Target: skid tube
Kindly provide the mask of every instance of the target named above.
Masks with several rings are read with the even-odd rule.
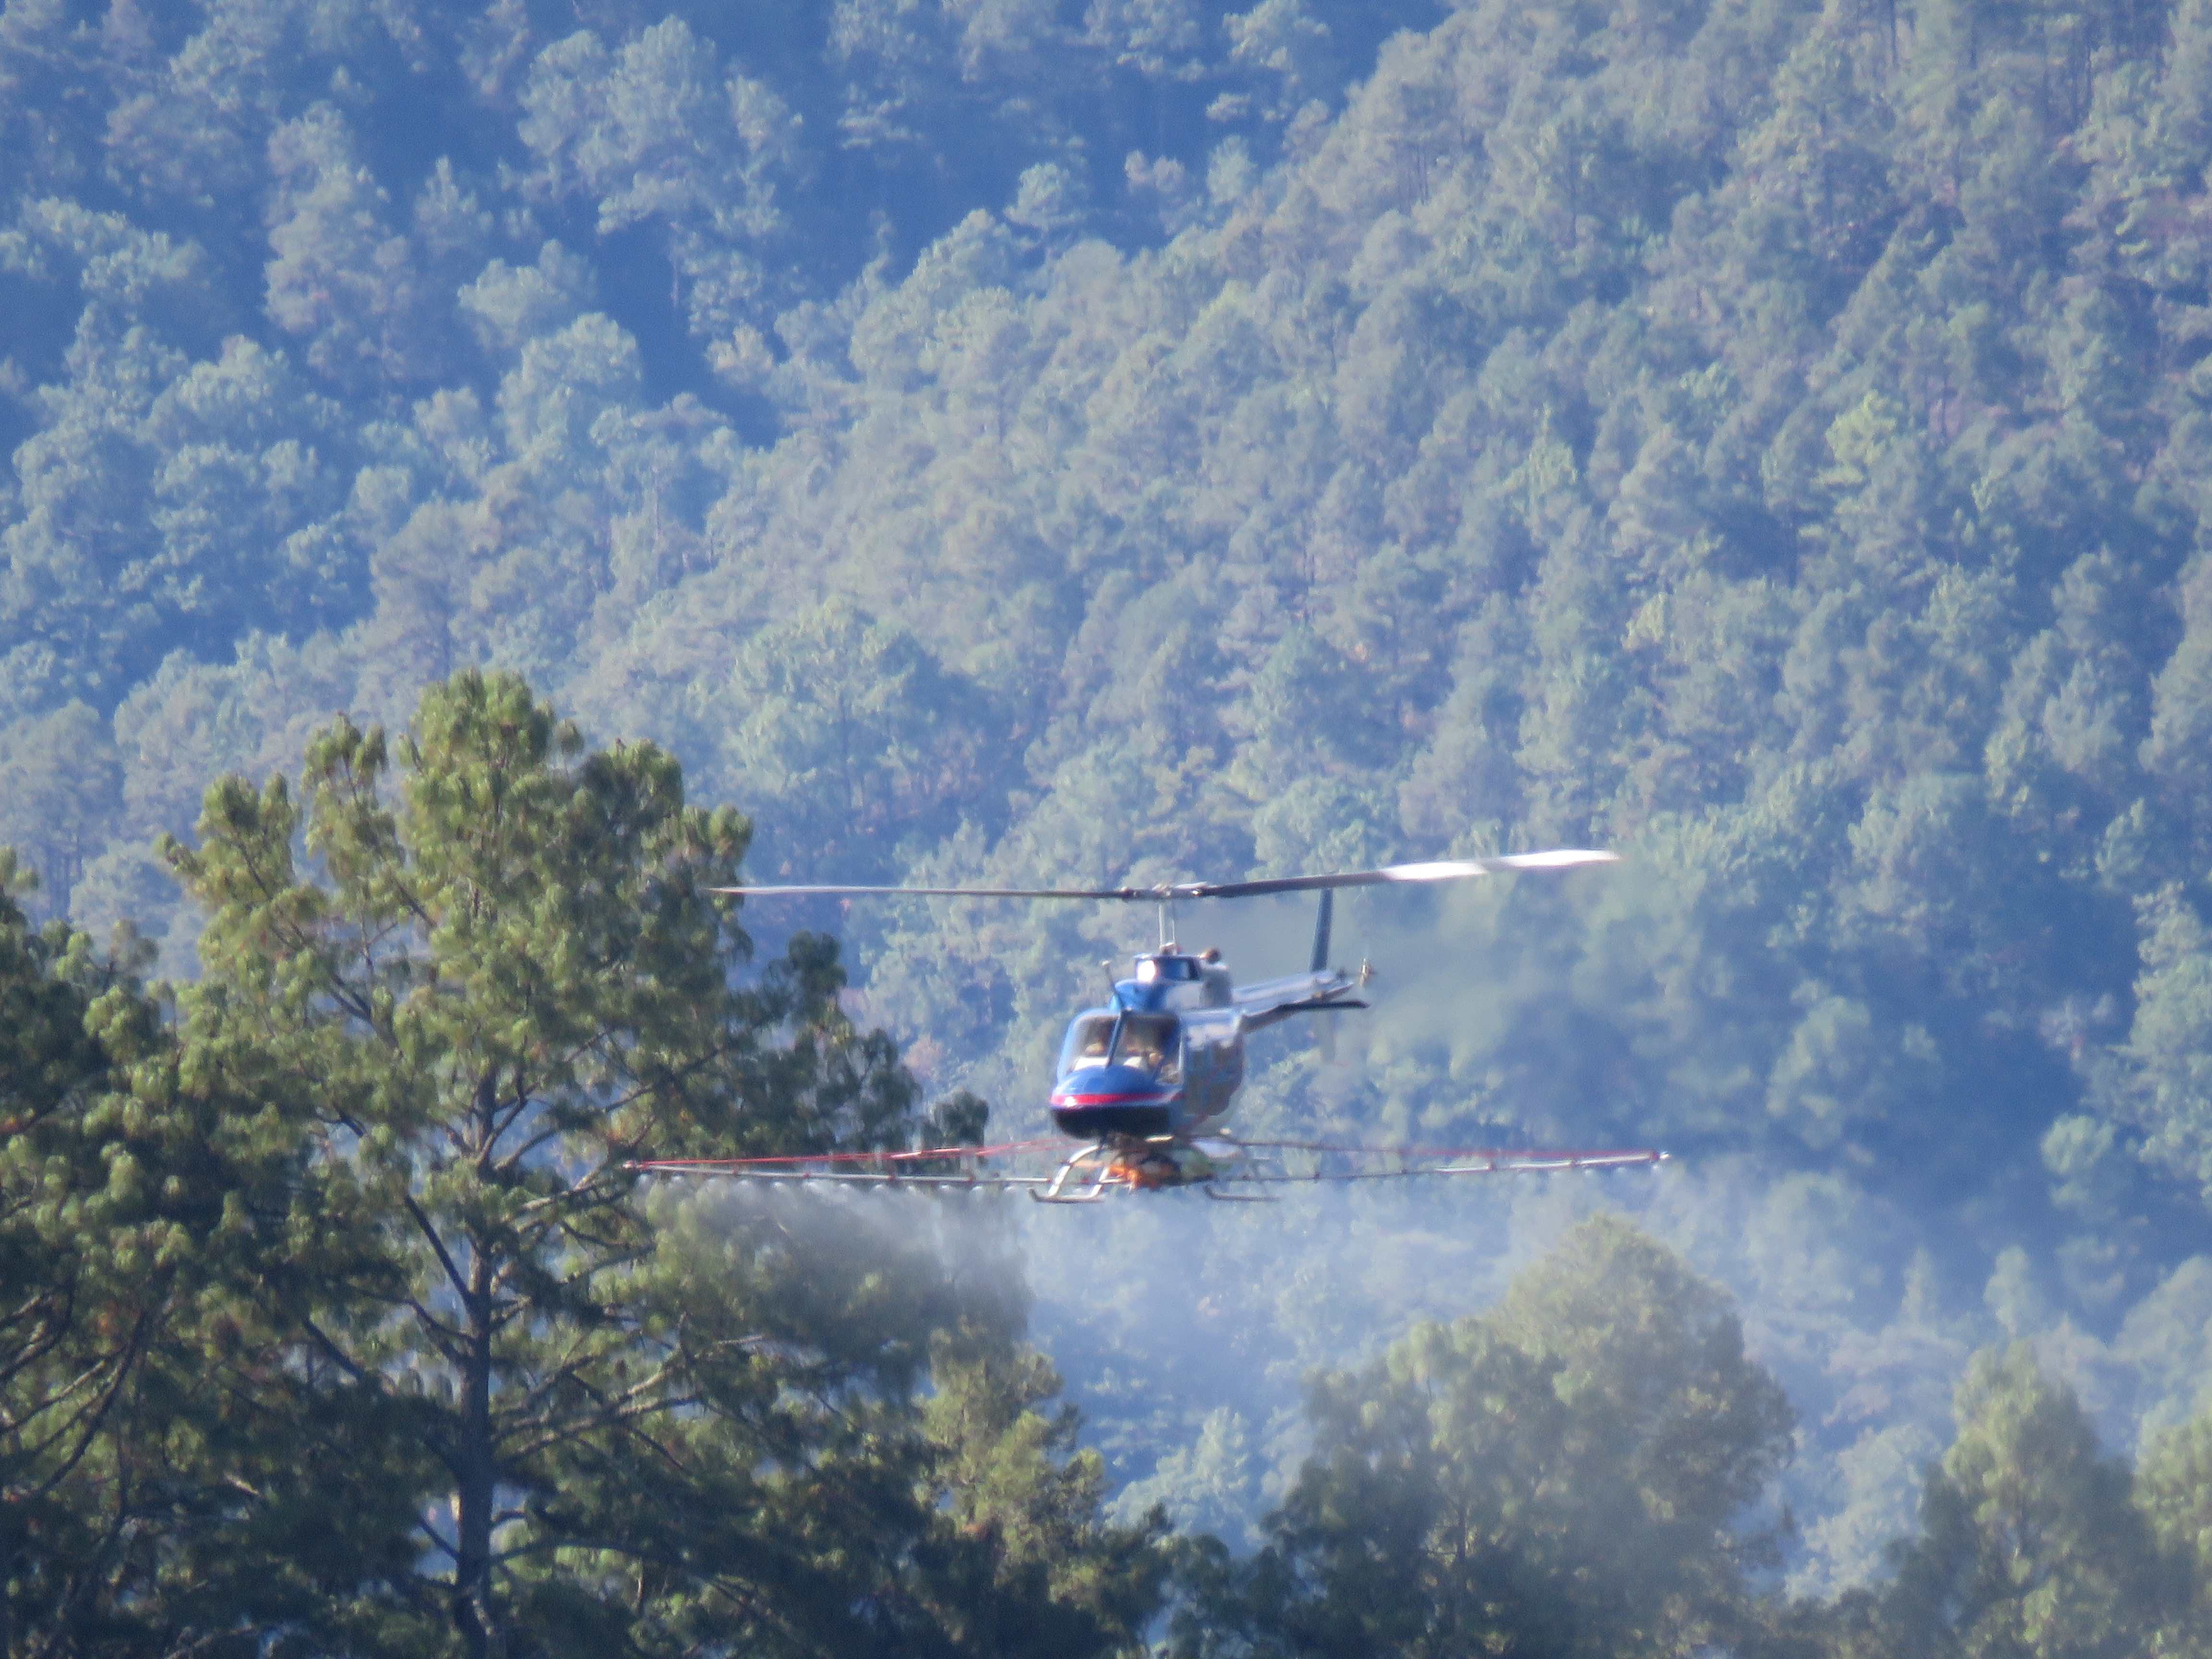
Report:
[[[1115,1158],[1116,1150],[1109,1142],[1103,1141],[1073,1151],[1060,1164],[1042,1188],[1028,1188],[1030,1198],[1039,1203],[1072,1204],[1100,1202],[1104,1199],[1109,1181],[1116,1174]],[[1086,1178],[1077,1181],[1072,1191],[1070,1182],[1081,1171]]]

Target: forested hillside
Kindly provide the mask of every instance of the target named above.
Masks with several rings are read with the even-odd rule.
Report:
[[[425,688],[477,665],[517,672],[597,744],[649,738],[679,762],[689,800],[748,814],[753,878],[1125,882],[1582,844],[1621,849],[1616,872],[1346,906],[1339,943],[1377,960],[1376,1012],[1340,1026],[1336,1057],[1273,1036],[1243,1121],[1341,1136],[1663,1145],[1681,1166],[1638,1188],[1451,1191],[1222,1216],[1173,1206],[1019,1223],[1041,1341],[1084,1407],[1123,1523],[1152,1504],[1234,1547],[1194,1572],[1188,1645],[1233,1629],[1258,1652],[1461,1638],[1333,1626],[1295,1598],[1332,1580],[1358,1441],[1454,1342],[1519,1388],[1542,1346],[1484,1310],[1590,1209],[1621,1209],[1739,1298],[1746,1342],[1794,1408],[1789,1456],[1753,1434],[1733,1493],[1794,1515],[1723,1568],[1850,1612],[1857,1652],[1920,1651],[1985,1568],[1969,1524],[2008,1457],[2051,1456],[2083,1537],[2136,1512],[2202,1547],[2212,1303],[2212,0],[1615,0],[1614,3],[880,0],[812,4],[9,0],[0,34],[0,837],[36,875],[28,920],[137,927],[170,980],[198,977],[204,921],[156,841],[193,843],[211,782],[291,775],[332,716],[406,727]],[[890,1032],[926,1100],[973,1090],[1006,1129],[1032,1127],[1059,1020],[1139,938],[1125,916],[923,904],[746,910],[765,962],[805,927],[846,939],[848,1014]],[[1178,921],[1257,972],[1311,924],[1288,907]],[[2157,1601],[2108,1561],[2076,1609]],[[26,981],[93,974],[83,943],[52,945]]]

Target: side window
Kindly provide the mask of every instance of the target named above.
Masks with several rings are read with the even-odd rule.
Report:
[[[1109,1056],[1115,1018],[1110,1014],[1081,1016],[1071,1024],[1062,1048],[1059,1069],[1063,1075],[1081,1066],[1103,1064]]]

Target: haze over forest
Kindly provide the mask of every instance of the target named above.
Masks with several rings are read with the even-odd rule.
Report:
[[[751,1641],[762,1650],[1347,1652],[1547,1652],[2203,1654],[2212,1613],[2212,0],[858,0],[733,7],[622,0],[7,0],[0,36],[0,841],[36,878],[0,907],[3,1185],[54,1194],[155,1119],[201,1208],[140,1241],[223,1236],[222,1182],[319,1215],[285,1181],[377,1142],[282,1151],[245,1078],[362,1076],[280,987],[288,937],[247,890],[312,822],[295,877],[371,920],[378,831],[349,791],[464,774],[488,732],[526,731],[547,798],[656,801],[622,857],[695,857],[755,880],[1117,884],[1337,868],[1566,845],[1620,849],[1617,869],[1346,902],[1338,953],[1376,962],[1376,1012],[1264,1036],[1237,1127],[1366,1142],[1664,1146],[1660,1176],[1304,1196],[1268,1209],[1163,1200],[913,1225],[841,1209],[908,1304],[894,1316],[819,1213],[663,1200],[665,1311],[811,1237],[836,1329],[765,1291],[733,1309],[839,1380],[735,1460],[896,1443],[904,1610],[855,1624],[840,1565],[755,1577],[744,1616],[572,1577],[436,1604],[400,1504],[356,1562],[275,1567],[212,1426],[161,1466],[198,1497],[122,1526],[122,1451],[54,1472],[24,1402],[67,1346],[0,1364],[9,1500],[57,1504],[46,1546],[9,1538],[7,1640],[24,1651],[180,1651],[210,1631],[283,1632],[303,1651],[539,1651],[617,1628],[638,1652]],[[932,1125],[1034,1133],[1059,1030],[1152,919],[1072,907],[754,904],[729,1023],[802,1058],[744,1074],[801,1129],[684,1108],[700,1148],[892,1143]],[[1361,1566],[1357,1538],[1433,1539],[1448,1468],[1492,1496],[1565,1483],[1540,1549],[1500,1521],[1478,1588],[1415,1631],[1431,1568]],[[399,1351],[209,1309],[279,1274],[248,1252],[173,1302],[341,1394]],[[1311,911],[1275,900],[1176,919],[1249,976],[1300,963]],[[1695,1480],[1626,1425],[1640,1366],[1711,1404]],[[56,1273],[90,1200],[0,1235],[7,1274]],[[27,1130],[41,1089],[85,1114],[63,1152]],[[678,906],[702,961],[739,958],[729,925]],[[1628,1467],[1653,1525],[1625,1544],[1607,1531]],[[177,1149],[252,1118],[219,1170]],[[409,834],[463,836],[421,787]],[[1028,1611],[963,1625],[979,1583]],[[187,1319],[175,1355],[234,1352]],[[1509,1419],[1559,1458],[1516,1465]],[[635,1028],[685,1053],[672,1007]],[[91,1589],[56,1565],[110,1549]]]

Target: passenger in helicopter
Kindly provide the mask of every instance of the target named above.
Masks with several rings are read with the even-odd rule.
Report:
[[[1062,1068],[1066,1070],[1080,1064],[1103,1064],[1108,1059],[1115,1021],[1111,1016],[1087,1018],[1080,1022]]]
[[[1122,1036],[1115,1057],[1119,1063],[1145,1072],[1163,1084],[1176,1081],[1178,1073],[1178,1034],[1175,1020],[1154,1015],[1126,1015]]]
[[[1072,1025],[1063,1049],[1059,1073],[1064,1077],[1082,1067],[1114,1064],[1139,1071],[1160,1083],[1173,1084],[1179,1079],[1179,1031],[1175,1018],[1154,1014],[1127,1014],[1119,1018],[1103,1014],[1085,1016]]]

